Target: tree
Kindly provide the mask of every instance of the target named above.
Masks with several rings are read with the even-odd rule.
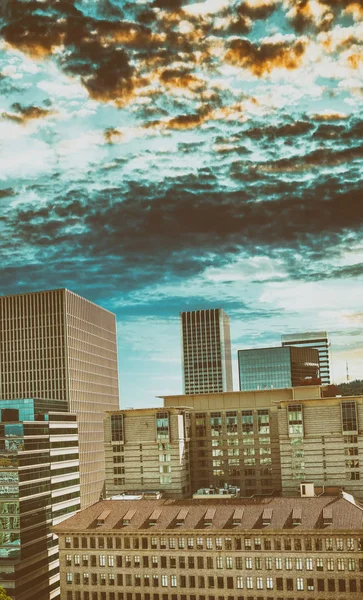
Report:
[[[3,587],[0,586],[0,600],[12,600],[10,596],[9,597]]]

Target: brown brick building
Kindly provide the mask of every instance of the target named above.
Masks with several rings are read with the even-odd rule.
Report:
[[[163,500],[103,501],[86,509],[55,527],[60,543],[61,583],[62,600],[316,600],[359,600],[363,594],[363,511],[350,495],[337,497],[277,498],[254,500]]]

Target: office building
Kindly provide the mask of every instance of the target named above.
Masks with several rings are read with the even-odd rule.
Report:
[[[269,348],[261,348],[241,350],[238,353],[239,377],[241,391],[247,391],[274,388],[278,389],[295,387],[306,383],[306,379],[312,378],[316,381],[319,375],[319,358],[318,351],[310,348],[278,347],[271,347]]]
[[[288,495],[297,494],[300,481],[310,481],[323,489],[332,488],[341,488],[362,498],[363,464],[363,396],[358,397],[314,398],[290,401],[282,400],[278,411],[282,486],[283,493]]]
[[[272,498],[256,500],[212,500],[104,501],[91,506],[55,527],[60,542],[61,580],[62,600],[312,600],[318,598],[326,600],[359,600],[363,594],[363,511],[350,495],[286,498]]]
[[[171,407],[187,407],[190,414],[191,428],[190,453],[191,487],[194,494],[198,489],[211,487],[222,488],[235,487],[240,489],[241,496],[264,495],[279,493],[281,489],[281,476],[278,422],[278,407],[281,400],[288,401],[301,398],[321,398],[321,386],[302,387],[278,390],[264,390],[249,392],[231,392],[227,393],[171,396],[163,396],[165,410]]]
[[[330,370],[330,344],[328,340],[328,335],[326,331],[320,331],[318,332],[311,332],[287,334],[281,336],[282,346],[291,346],[303,348],[313,348],[318,350],[319,354],[319,371],[322,384],[327,385],[331,383]]]
[[[221,308],[215,309],[200,310],[181,313],[182,365],[184,394],[190,394],[229,391],[233,390],[231,352],[230,329],[229,317]]]
[[[58,542],[50,527],[80,509],[80,496],[78,434],[76,416],[65,412],[49,412],[49,402],[37,399],[0,400],[0,586],[4,587],[13,600],[60,600]],[[57,407],[57,400],[51,404]]]
[[[99,500],[104,484],[104,448],[103,421],[106,411],[119,409],[118,390],[116,327],[114,314],[65,289],[0,297],[0,399],[14,399],[32,397],[45,399],[52,403],[54,410],[66,410],[77,415],[79,434],[81,497],[82,507]]]
[[[126,492],[139,492],[161,491],[167,497],[184,497],[190,494],[189,440],[190,436],[189,427],[189,413],[182,409],[169,409],[151,408],[149,409],[131,409],[108,413],[105,422],[105,449],[106,493],[107,497]]]

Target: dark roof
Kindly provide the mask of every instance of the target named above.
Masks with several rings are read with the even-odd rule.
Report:
[[[189,530],[229,530],[237,532],[241,530],[255,530],[266,531],[286,530],[295,531],[318,529],[323,531],[336,530],[363,530],[363,511],[349,494],[347,497],[327,496],[307,498],[295,497],[282,497],[253,499],[179,500],[144,500],[104,500],[85,509],[54,527],[55,532],[93,531],[97,532],[115,530],[126,533],[137,530],[150,531],[174,530],[178,531]],[[332,522],[324,525],[323,512],[328,506],[331,510]],[[241,524],[233,524],[236,509],[243,509]],[[101,526],[96,525],[98,517],[107,510],[111,511]],[[123,519],[130,510],[135,510],[129,525],[123,526]],[[293,511],[301,513],[301,523],[293,525]],[[263,515],[267,508],[271,517],[268,524],[263,525]],[[210,525],[205,525],[205,516],[209,510],[208,517],[212,514],[211,508],[215,509]],[[177,518],[182,509],[188,509],[185,519],[181,522]],[[160,512],[158,516],[155,523],[155,516]]]

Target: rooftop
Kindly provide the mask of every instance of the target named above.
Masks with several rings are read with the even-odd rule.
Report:
[[[326,496],[305,498],[297,497],[281,497],[253,499],[245,499],[175,500],[103,500],[81,511],[54,527],[55,532],[109,531],[114,530],[129,532],[133,531],[198,530],[211,531],[222,530],[239,531],[258,530],[266,532],[279,530],[300,531],[319,529],[325,531],[338,530],[363,531],[363,510],[355,501],[353,497],[343,492],[341,496]],[[102,524],[97,526],[97,520],[106,511],[110,511]],[[205,517],[210,514],[211,508],[215,509],[211,520]],[[323,519],[329,507],[329,520]],[[297,523],[293,516],[297,514],[301,515]],[[182,511],[183,519],[179,518]],[[265,519],[268,511],[269,518]]]

